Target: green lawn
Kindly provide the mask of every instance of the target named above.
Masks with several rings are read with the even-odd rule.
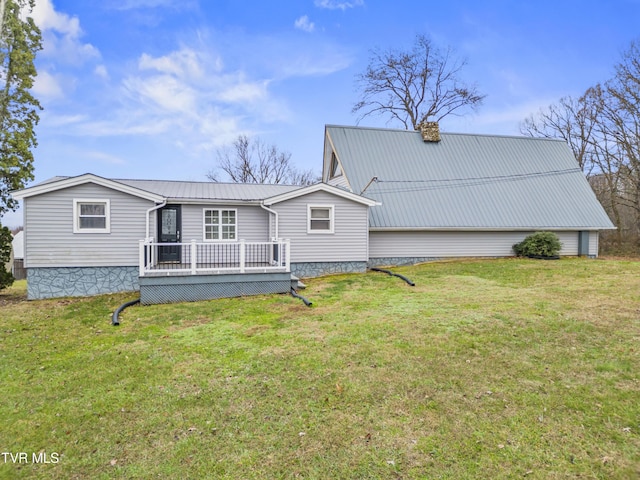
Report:
[[[416,282],[415,287],[380,272],[310,280],[303,294],[315,303],[311,309],[290,296],[277,295],[160,306],[135,306],[124,310],[119,328],[110,325],[111,312],[136,294],[26,302],[23,283],[0,295],[0,449],[0,478],[87,479],[113,478],[344,479],[479,479],[516,478],[539,479],[640,479],[640,261],[571,259],[550,262],[516,259],[441,262],[395,269]]]

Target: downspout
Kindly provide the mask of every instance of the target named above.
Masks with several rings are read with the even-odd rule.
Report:
[[[112,326],[116,326],[120,325],[119,319],[119,315],[124,309],[128,307],[136,304],[140,302],[140,298],[133,300],[125,303],[118,307],[112,316]]]
[[[370,268],[371,271],[380,272],[388,274],[388,275],[397,277],[403,280],[408,284],[411,286],[415,286],[415,283],[411,280],[404,276],[385,269],[372,267],[373,268]]]
[[[262,203],[260,203],[260,207],[264,210],[274,215],[275,219],[274,237],[277,241],[279,239],[278,232],[279,234],[278,221],[278,212],[275,211],[267,207]]]
[[[150,221],[150,216],[151,212],[159,209],[167,205],[167,200],[165,200],[160,204],[150,208],[146,211],[146,228],[145,232],[146,236],[146,240],[148,240],[151,236],[149,235]]]

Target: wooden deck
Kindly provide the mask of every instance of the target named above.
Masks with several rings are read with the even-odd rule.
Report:
[[[148,241],[140,241],[140,277],[150,276],[201,275],[248,273],[290,272],[290,242],[286,240],[267,242],[246,242],[242,240],[238,242],[210,243],[199,243],[194,241],[187,243],[156,243]],[[173,257],[168,262],[166,252],[171,252]]]

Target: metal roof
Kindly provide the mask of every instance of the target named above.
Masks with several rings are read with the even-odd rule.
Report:
[[[69,177],[59,176],[51,178],[26,189],[11,194],[15,196],[23,196],[27,194],[45,192],[59,188],[74,180],[86,182],[104,181],[117,188],[118,184],[138,190],[142,195],[145,191],[149,194],[159,196],[171,201],[186,201],[190,200],[258,202],[264,199],[301,189],[301,186],[283,185],[249,184],[242,184],[207,182],[185,181],[153,180],[125,179],[105,179],[89,173],[75,177]]]
[[[208,182],[179,181],[114,179],[112,180],[129,186],[161,195],[172,200],[208,200],[213,201],[217,200],[234,201],[259,201],[263,199],[300,189],[301,186],[257,184],[243,184]]]
[[[326,126],[326,135],[354,192],[360,194],[374,176],[378,178],[366,189],[365,196],[382,202],[382,206],[370,209],[370,228],[375,229],[568,229],[597,230],[615,228],[598,201],[567,144],[560,140],[538,138],[441,133],[441,142],[424,142],[420,133],[416,131],[337,126]]]

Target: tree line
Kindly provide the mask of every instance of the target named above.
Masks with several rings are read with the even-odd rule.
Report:
[[[3,214],[17,209],[17,203],[10,195],[10,191],[25,188],[27,182],[33,179],[33,156],[32,149],[37,145],[35,127],[39,120],[38,112],[41,108],[40,104],[31,92],[36,75],[34,63],[36,52],[41,49],[41,33],[32,18],[28,16],[35,4],[35,0],[0,0],[0,221]],[[9,229],[0,223],[0,290],[13,283],[13,277],[4,267],[5,263],[10,260],[12,235]]]
[[[581,168],[589,180],[596,195],[617,228],[615,232],[605,232],[602,236],[602,245],[608,252],[637,254],[640,250],[640,41],[633,41],[622,54],[618,62],[614,65],[613,76],[607,80],[589,87],[583,94],[577,97],[568,96],[528,117],[521,123],[521,133],[532,136],[564,139],[570,146]]]

